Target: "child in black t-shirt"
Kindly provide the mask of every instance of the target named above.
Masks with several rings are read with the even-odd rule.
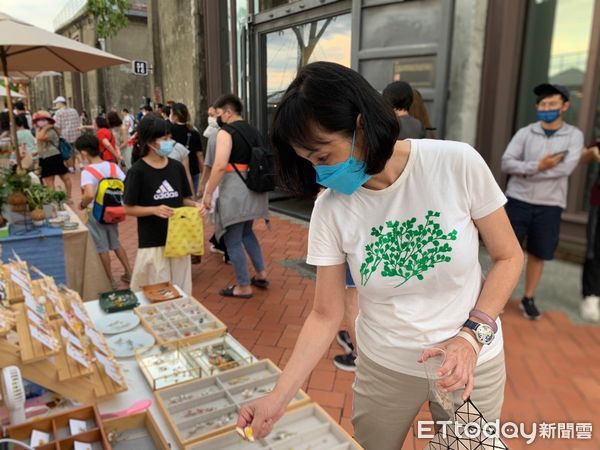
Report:
[[[148,114],[139,124],[137,140],[133,158],[138,160],[127,173],[124,196],[125,210],[127,214],[138,218],[138,250],[130,287],[136,291],[143,286],[168,281],[180,286],[187,294],[191,294],[191,265],[189,255],[181,258],[166,258],[164,253],[168,227],[168,219],[173,213],[173,209],[184,206],[197,207],[202,214],[204,208],[192,199],[192,193],[182,164],[168,157],[175,143],[171,138],[171,126],[169,121]]]

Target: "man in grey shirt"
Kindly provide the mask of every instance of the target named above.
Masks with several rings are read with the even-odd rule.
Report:
[[[402,140],[410,138],[418,139],[422,139],[426,137],[426,131],[422,123],[417,119],[409,115],[409,110],[413,102],[413,90],[409,83],[402,81],[395,81],[386,86],[383,92],[383,96],[393,107],[397,117],[400,129],[398,140]]]
[[[559,238],[561,214],[566,205],[568,186],[568,178],[579,162],[583,146],[583,135],[581,131],[563,120],[563,116],[569,107],[569,90],[564,86],[545,83],[535,87],[537,115],[538,121],[520,129],[511,140],[502,158],[502,170],[510,176],[506,192],[508,199],[506,210],[516,235],[521,242],[527,239],[527,262],[525,291],[521,306],[525,317],[531,320],[539,320],[540,313],[534,302],[534,296],[543,271],[544,261],[553,259]]]

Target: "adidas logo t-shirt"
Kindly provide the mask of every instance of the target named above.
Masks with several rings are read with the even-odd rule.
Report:
[[[126,205],[135,206],[157,206],[164,205],[174,208],[181,207],[185,198],[192,196],[192,192],[186,177],[183,165],[175,160],[168,158],[166,167],[159,169],[153,168],[142,159],[137,161],[128,172],[125,181],[124,201]],[[160,247],[165,245],[168,227],[168,220],[154,215],[150,216],[138,217],[138,234],[139,248]]]

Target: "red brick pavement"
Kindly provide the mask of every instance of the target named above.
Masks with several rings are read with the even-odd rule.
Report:
[[[538,322],[531,322],[522,318],[516,302],[510,302],[503,317],[506,359],[508,375],[502,421],[524,422],[526,431],[531,429],[531,423],[590,422],[594,425],[593,440],[560,440],[536,439],[533,445],[526,445],[522,439],[510,439],[506,441],[511,449],[600,449],[600,420],[596,419],[600,411],[600,327],[573,325],[563,312],[546,312]],[[226,323],[231,334],[259,358],[269,358],[283,368],[290,357],[302,324],[310,310],[315,290],[315,282],[280,264],[283,259],[299,259],[306,255],[307,228],[274,216],[270,232],[263,223],[257,223],[254,227],[263,249],[271,285],[267,291],[256,290],[253,300],[223,298],[218,295],[219,289],[234,282],[233,269],[223,264],[221,255],[206,253],[201,264],[193,267],[193,295]],[[330,361],[341,349],[334,342],[304,386],[308,393],[351,433],[351,422],[353,374],[337,370]],[[129,219],[120,226],[121,241],[133,263],[136,251],[137,241],[135,219]],[[402,450],[424,448],[426,441],[409,436]],[[425,405],[417,419],[430,420]],[[122,272],[115,259],[112,264],[119,276]],[[207,227],[206,239],[211,235],[212,229]]]

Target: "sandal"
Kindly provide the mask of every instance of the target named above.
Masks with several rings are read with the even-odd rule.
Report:
[[[234,293],[235,285],[233,285],[226,288],[220,290],[219,293],[221,296],[228,297],[234,297],[238,298],[249,299],[253,297],[253,294],[236,294]]]
[[[200,264],[202,260],[202,257],[198,255],[192,255],[191,258],[191,264]]]
[[[259,287],[257,288],[267,289],[270,283],[269,282],[267,279],[259,279],[255,277],[254,276],[251,280],[251,284],[254,286]]]

